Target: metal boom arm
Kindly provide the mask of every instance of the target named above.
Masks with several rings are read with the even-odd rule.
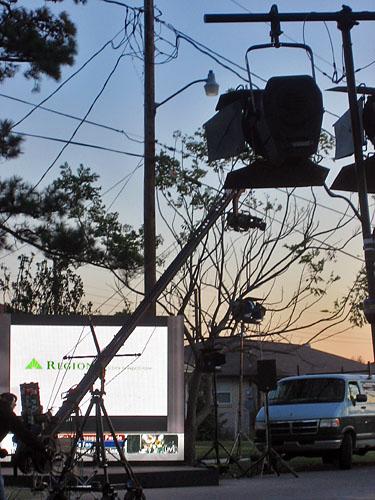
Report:
[[[52,423],[46,430],[45,434],[51,436],[56,433],[64,421],[69,417],[85,395],[99,377],[103,368],[108,365],[132,333],[149,308],[150,302],[155,301],[164,290],[196,248],[203,238],[218,219],[228,205],[237,195],[237,191],[233,190],[228,190],[217,200],[207,214],[205,218],[192,234],[187,243],[182,249],[165,271],[154,286],[114,337],[110,343],[101,351],[93,362],[88,371],[83,377],[79,383],[68,396],[55,415]]]

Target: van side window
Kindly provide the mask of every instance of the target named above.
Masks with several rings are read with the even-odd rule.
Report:
[[[348,399],[354,402],[356,401],[356,397],[360,392],[358,384],[355,382],[349,382],[348,387]]]
[[[362,386],[363,390],[367,396],[368,399],[366,400],[370,403],[375,403],[375,381],[371,380],[367,380],[363,382],[362,381]]]

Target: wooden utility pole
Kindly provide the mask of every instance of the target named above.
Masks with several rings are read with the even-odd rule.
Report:
[[[154,286],[156,282],[156,234],[155,211],[155,82],[154,59],[154,4],[153,0],[144,0],[144,109],[144,290],[146,297]],[[156,302],[151,300],[147,315],[152,316],[156,316]]]

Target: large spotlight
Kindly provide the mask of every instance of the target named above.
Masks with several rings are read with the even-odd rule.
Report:
[[[259,117],[254,126],[262,150],[258,151],[254,142],[255,153],[265,156],[271,164],[280,166],[286,161],[306,159],[317,151],[320,135],[323,113],[322,95],[313,78],[306,75],[272,77],[267,83],[262,98],[262,107],[258,110]]]
[[[238,155],[245,150],[245,142],[249,144],[258,158],[246,167],[229,173],[223,187],[230,189],[287,187],[319,186],[323,185],[328,174],[329,170],[312,162],[309,157],[317,151],[320,135],[323,112],[322,95],[313,78],[306,75],[272,77],[263,90],[239,90],[230,92],[221,96],[216,109],[218,113],[204,125],[207,140],[209,161],[224,159]]]

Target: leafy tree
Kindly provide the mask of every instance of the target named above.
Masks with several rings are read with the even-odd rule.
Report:
[[[92,303],[83,303],[84,295],[83,282],[74,270],[61,261],[54,260],[52,266],[45,260],[36,263],[36,268],[34,272],[34,254],[30,257],[23,255],[19,256],[19,266],[16,279],[12,280],[10,272],[6,266],[1,265],[2,275],[0,284],[3,296],[2,302],[5,306],[6,312],[13,312],[33,314],[52,314],[56,315],[77,314],[90,314]]]
[[[73,65],[76,52],[76,28],[65,11],[56,16],[46,6],[33,10],[18,6],[18,0],[1,0],[0,5],[0,83],[6,79],[14,77],[20,67],[25,67],[23,75],[28,79],[32,79],[36,82],[40,81],[43,74],[57,80],[61,77],[61,67],[65,65]],[[18,156],[20,152],[21,138],[11,134],[12,123],[8,120],[2,120],[0,124],[0,155],[6,159]],[[85,3],[85,0],[75,0],[75,3]],[[56,3],[62,0],[48,0]]]
[[[18,177],[0,180],[0,248],[11,248],[14,241],[27,243],[44,252],[48,257],[60,261],[73,261],[77,264],[88,263],[113,270],[122,269],[127,279],[142,263],[141,251],[143,238],[142,231],[134,231],[130,226],[120,224],[117,213],[107,213],[100,197],[100,189],[94,185],[98,177],[81,165],[74,174],[68,165],[62,165],[60,177],[41,191]],[[24,77],[39,82],[43,74],[56,80],[60,79],[62,66],[73,65],[76,52],[76,28],[65,11],[56,16],[45,6],[34,10],[19,6],[18,0],[2,0],[0,4],[0,82],[13,77],[20,68],[24,68]],[[20,153],[21,139],[12,133],[12,122],[3,119],[0,123],[0,158],[16,158]],[[59,3],[64,0],[46,0],[52,3]],[[85,4],[86,0],[75,0],[75,3]]]
[[[343,303],[348,300],[350,304],[350,311],[349,320],[352,325],[356,327],[363,327],[367,321],[364,315],[363,306],[364,300],[368,298],[368,290],[366,269],[363,265],[357,273],[353,286],[348,291],[346,297],[338,298],[334,304],[334,309],[337,310],[341,308]]]
[[[44,252],[48,257],[63,261],[73,261],[77,264],[88,263],[115,271],[120,268],[126,277],[132,276],[143,263],[142,253],[143,237],[142,232],[136,232],[130,226],[121,224],[116,213],[107,212],[101,200],[101,190],[95,183],[99,177],[81,164],[75,173],[66,163],[60,170],[60,176],[43,190],[37,191],[29,184],[16,177],[0,182],[0,241],[2,246],[10,248],[9,236],[13,236],[19,241],[27,243]],[[12,227],[7,223],[12,217]]]

